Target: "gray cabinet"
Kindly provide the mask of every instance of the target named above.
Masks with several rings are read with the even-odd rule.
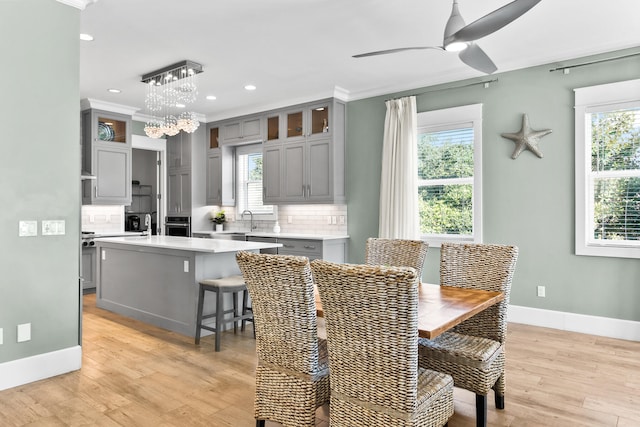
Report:
[[[264,163],[263,167],[264,203],[280,204],[313,203],[341,203],[345,201],[344,167],[345,104],[336,100],[327,100],[315,103],[306,104],[280,112],[280,129],[284,128],[287,132],[283,137],[278,130],[279,138],[266,141],[263,146]],[[267,113],[267,118],[276,116]]]
[[[282,113],[282,119],[284,120],[283,127],[286,131],[282,139],[286,142],[292,142],[317,138],[326,138],[331,136],[332,129],[336,126],[333,121],[333,112],[334,104],[332,100],[328,100],[315,103],[305,104],[290,109]]]
[[[217,123],[207,124],[208,143],[206,165],[206,205],[231,206],[235,206],[235,150],[233,145],[224,145],[220,144],[219,135],[222,124]]]
[[[167,215],[180,215],[189,216],[191,212],[192,193],[191,195],[192,181],[191,156],[192,150],[192,134],[181,132],[174,136],[168,137],[167,142]]]
[[[347,238],[326,239],[320,239],[302,238],[300,239],[288,237],[284,238],[280,237],[261,237],[247,236],[247,241],[253,241],[273,243],[280,243],[283,247],[277,248],[277,254],[282,255],[306,256],[310,261],[316,259],[322,259],[333,262],[339,263],[343,263],[347,262],[346,252],[347,246]],[[269,253],[276,253],[272,248]]]
[[[91,109],[82,111],[82,172],[92,174],[96,179],[82,181],[82,204],[102,204],[131,205],[131,116]]]
[[[213,150],[209,150],[207,157],[206,176],[207,181],[206,186],[206,201],[207,205],[222,205],[222,164],[221,149],[215,149]]]
[[[191,214],[191,168],[182,168],[180,169],[169,169],[167,173],[167,183],[168,187],[167,206],[168,215],[183,215],[187,216]]]
[[[96,288],[96,272],[95,268],[96,264],[96,247],[82,247],[82,286],[83,290],[86,289]]]
[[[183,168],[191,166],[191,152],[192,148],[191,139],[191,135],[184,132],[181,132],[174,136],[168,137],[167,144],[167,168]]]
[[[279,202],[282,198],[282,153],[283,147],[281,145],[263,144],[263,199],[265,203]]]
[[[222,139],[220,144],[235,144],[262,140],[262,120],[261,116],[252,116],[223,123],[221,126]]]

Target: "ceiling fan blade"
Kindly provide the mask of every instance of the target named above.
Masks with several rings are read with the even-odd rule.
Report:
[[[467,25],[452,35],[446,42],[447,44],[452,41],[474,41],[486,36],[502,28],[517,19],[541,1],[542,0],[515,0],[506,5],[486,15]]]
[[[459,57],[464,63],[473,68],[487,74],[491,74],[497,70],[497,67],[484,51],[475,43],[470,43],[467,48],[459,53]]]
[[[411,50],[417,50],[434,49],[443,50],[443,47],[427,46],[420,46],[416,47],[411,47],[399,48],[384,50],[365,53],[354,55],[351,57],[355,58],[359,58],[380,55],[389,54],[394,53]]]

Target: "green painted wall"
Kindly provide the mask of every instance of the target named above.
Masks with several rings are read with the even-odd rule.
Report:
[[[3,64],[0,82],[0,121],[2,128],[0,166],[0,275],[0,327],[4,329],[4,342],[0,347],[0,363],[75,346],[79,340],[79,218],[80,214],[79,75],[79,10],[51,0],[22,0],[10,2],[0,2],[0,49]],[[62,236],[41,236],[41,220],[61,219],[66,221],[66,234]],[[19,220],[38,220],[38,237],[18,237]],[[31,341],[16,343],[16,326],[23,323],[31,323]]]
[[[500,80],[485,90],[482,85],[454,88],[477,79],[350,102],[348,106],[347,155],[347,185],[350,245],[349,256],[351,262],[363,262],[366,237],[377,236],[380,170],[386,99],[429,91],[417,96],[418,112],[476,103],[483,103],[483,211],[484,243],[516,244],[520,250],[511,297],[511,304],[568,312],[640,321],[640,260],[578,256],[574,255],[574,88],[640,78],[640,58],[634,57],[572,69],[569,75],[548,71],[559,64],[554,64],[494,75]],[[499,133],[519,131],[523,112],[528,114],[533,129],[552,129],[553,133],[542,138],[540,146],[545,158],[539,159],[528,150],[512,161],[513,142],[501,137]],[[439,249],[430,248],[423,278],[427,282],[438,283]],[[638,48],[567,62],[563,66],[594,59],[638,53]],[[537,298],[536,285],[545,285],[547,298]]]

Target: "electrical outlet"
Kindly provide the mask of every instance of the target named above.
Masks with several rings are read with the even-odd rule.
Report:
[[[331,224],[334,225],[338,224],[337,223],[337,218],[336,216],[332,216],[332,220]]]
[[[31,339],[31,325],[30,323],[27,323],[23,324],[17,325],[17,342],[23,342],[30,341]]]
[[[331,225],[332,221],[331,223],[331,216],[328,216],[327,219],[327,224],[330,225]]]
[[[537,296],[540,297],[546,297],[546,290],[545,286],[537,286]]]
[[[341,225],[345,225],[345,217],[346,216],[342,215],[340,216],[339,217],[339,224]]]
[[[290,214],[287,218],[287,222],[288,224],[292,224],[293,220],[293,218]]]
[[[185,273],[188,273],[189,271],[189,260],[184,260],[183,265],[183,269]]]

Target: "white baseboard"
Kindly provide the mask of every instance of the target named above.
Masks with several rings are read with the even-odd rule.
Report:
[[[518,323],[588,334],[635,341],[640,341],[640,322],[563,312],[519,306],[509,305],[507,321]]]
[[[70,372],[81,368],[82,356],[82,350],[81,346],[75,346],[69,348],[16,360],[3,363],[0,363],[0,390],[3,390]]]

